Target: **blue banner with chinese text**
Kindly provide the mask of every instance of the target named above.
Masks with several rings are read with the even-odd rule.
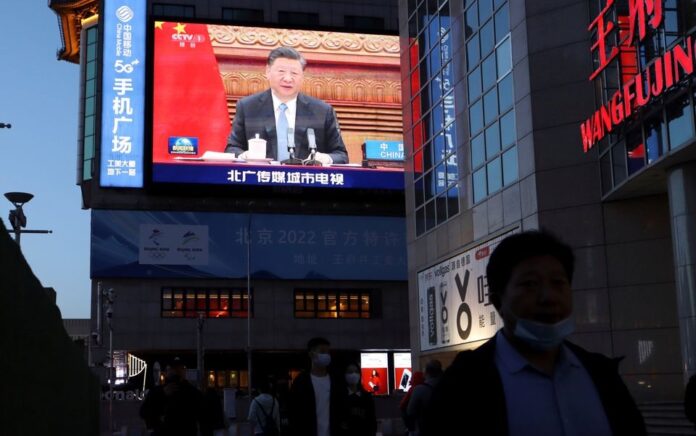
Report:
[[[158,277],[237,278],[247,277],[247,247],[251,251],[250,266],[252,277],[274,279],[359,280],[406,280],[405,218],[396,217],[336,216],[186,212],[161,212],[92,210],[91,277]]]

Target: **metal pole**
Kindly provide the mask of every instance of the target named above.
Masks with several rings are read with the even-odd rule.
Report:
[[[252,391],[252,350],[251,327],[251,314],[252,302],[250,273],[251,269],[250,265],[251,263],[251,221],[252,215],[250,210],[248,218],[246,239],[247,251],[247,354],[248,376],[248,383],[249,395]]]
[[[15,240],[18,246],[21,248],[21,240],[20,242],[21,231],[19,228],[15,228],[17,229],[14,229],[15,235]]]
[[[203,326],[204,322],[203,313],[199,313],[198,321],[197,336],[197,361],[198,375],[197,379],[199,389],[202,390],[204,389],[203,364],[203,334],[202,336]]]
[[[113,343],[113,333],[111,320],[110,316],[108,320],[109,334],[109,353],[110,357],[109,380],[109,423],[110,431],[114,431],[113,420],[113,396],[114,374],[114,366]]]
[[[96,343],[99,347],[103,349],[102,346],[102,302],[102,284],[100,280],[97,285],[98,285],[97,294],[97,301],[96,308],[97,312]]]

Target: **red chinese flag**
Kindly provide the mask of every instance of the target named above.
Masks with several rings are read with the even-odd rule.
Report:
[[[176,156],[200,157],[207,150],[223,152],[231,128],[227,107],[226,94],[210,38],[207,25],[186,23],[155,22],[153,117],[153,162],[170,162]],[[176,153],[170,153],[169,143],[181,138],[196,138],[198,146],[195,154],[189,154],[192,148],[181,149]],[[179,143],[196,143],[185,139]]]

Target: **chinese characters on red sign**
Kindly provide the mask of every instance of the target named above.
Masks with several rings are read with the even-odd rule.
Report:
[[[628,16],[617,15],[614,8],[615,0],[607,0],[606,5],[588,27],[588,31],[593,32],[595,41],[591,47],[592,52],[596,52],[599,65],[590,76],[589,80],[594,80],[599,73],[603,71],[618,54],[620,47],[630,47],[635,49],[636,29],[638,29],[638,42],[643,41],[647,35],[647,24],[657,31],[663,20],[663,13],[662,0],[629,0]],[[628,31],[619,33],[616,45],[611,45],[610,37],[615,35],[614,28],[622,28],[624,23],[628,23]],[[617,16],[617,23],[613,22],[610,17],[612,13]]]
[[[621,86],[609,99],[605,104],[580,125],[584,152],[588,151],[607,134],[632,115],[635,110],[643,106],[694,72],[694,46],[691,36],[685,38],[682,42],[655,59],[640,71],[638,60],[638,46],[646,38],[651,37],[651,32],[657,31],[662,27],[664,20],[663,0],[628,0],[628,10],[619,10],[614,0],[607,0],[597,17],[593,19],[587,29],[593,34],[592,54],[596,61],[595,68],[588,79],[592,81],[613,62],[617,62],[620,70]]]

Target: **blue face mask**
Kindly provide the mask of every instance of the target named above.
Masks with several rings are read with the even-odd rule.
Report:
[[[348,385],[351,386],[355,385],[359,382],[360,378],[360,374],[356,373],[346,373],[345,375],[345,379]]]
[[[516,324],[513,335],[534,349],[544,351],[549,350],[558,346],[575,330],[575,323],[572,316],[553,324],[542,323],[525,319],[517,318]]]
[[[319,353],[314,356],[314,357],[313,361],[316,366],[319,367],[325,368],[329,366],[331,362],[331,358],[330,354]]]

